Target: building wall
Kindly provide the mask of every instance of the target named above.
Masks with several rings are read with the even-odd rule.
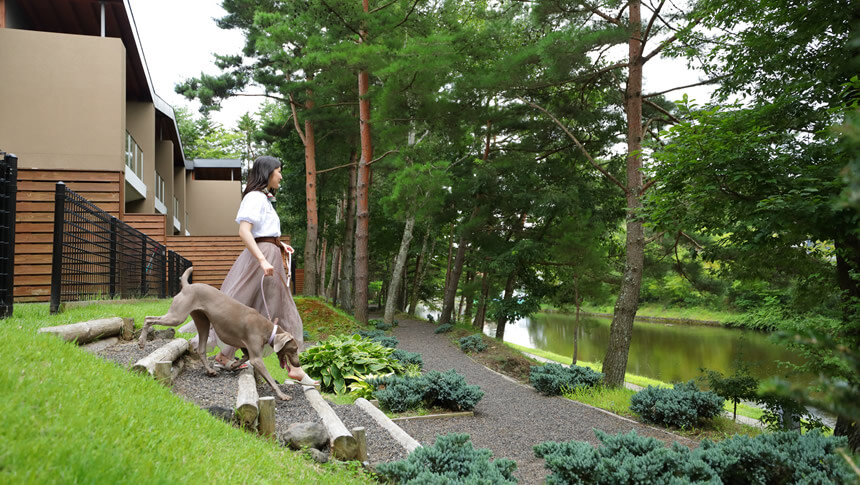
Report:
[[[173,171],[173,142],[160,140],[155,142],[155,171],[165,180],[165,192],[163,202],[167,209],[164,228],[165,234],[172,234],[173,194],[174,194]],[[155,198],[155,185],[153,185],[152,192],[152,197]]]
[[[186,210],[186,188],[185,167],[174,167],[174,175],[173,180],[174,194],[179,202],[179,212],[173,215],[180,221],[180,229],[177,235],[184,235],[185,227],[184,215]],[[172,218],[169,222],[170,228],[167,234],[174,234],[175,227],[174,229]],[[171,211],[173,210],[171,205]]]
[[[0,30],[0,65],[3,71],[0,86],[0,149],[19,155],[19,166],[23,168],[56,169],[78,169],[112,171],[122,170],[124,163],[124,146],[126,66],[125,49],[120,39],[41,32],[5,28]]]
[[[186,179],[186,203],[189,216],[189,231],[193,236],[238,234],[238,228],[235,219],[241,200],[241,181],[192,180]]]
[[[126,129],[132,136],[143,152],[142,180],[146,187],[146,195],[144,199],[126,204],[126,212],[151,214],[156,212],[154,203],[155,197],[155,175],[156,159],[155,143],[155,108],[152,103],[144,102],[127,102],[126,107]],[[123,132],[123,144],[125,139]]]

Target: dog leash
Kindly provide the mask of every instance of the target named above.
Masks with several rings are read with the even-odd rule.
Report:
[[[267,303],[264,290],[264,286],[263,284],[266,276],[264,272],[261,278],[260,283],[262,299],[263,299],[264,307],[267,313],[267,316],[270,321],[272,320],[270,312]],[[281,276],[281,280],[285,287],[289,293],[289,284]]]

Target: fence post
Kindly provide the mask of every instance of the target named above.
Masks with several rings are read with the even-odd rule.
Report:
[[[5,219],[2,223],[2,235],[0,241],[3,245],[3,254],[0,258],[2,262],[2,284],[2,291],[3,297],[0,303],[0,318],[12,317],[13,311],[14,289],[14,270],[15,237],[17,182],[17,157],[13,154],[7,154],[0,152],[3,156],[4,166],[2,172],[3,205],[2,210]]]
[[[63,236],[64,222],[64,214],[66,191],[66,186],[62,181],[56,183],[55,196],[53,245],[52,254],[52,273],[51,286],[50,309],[50,314],[56,314],[59,310],[61,300]]]
[[[168,253],[168,289],[169,297],[173,297],[177,292],[175,281],[176,277],[176,253],[171,250]]]
[[[159,298],[167,298],[167,281],[166,274],[167,252],[166,246],[162,246],[157,258],[158,268],[160,269],[159,274],[160,287]]]
[[[115,216],[111,216],[110,227],[110,248],[109,252],[110,256],[109,271],[110,271],[109,280],[109,293],[111,298],[116,297],[117,270],[116,272],[117,260],[117,219]]]
[[[148,291],[147,284],[147,257],[146,259],[147,251],[147,244],[146,237],[141,233],[141,274],[140,289],[140,293],[139,297],[145,296]]]

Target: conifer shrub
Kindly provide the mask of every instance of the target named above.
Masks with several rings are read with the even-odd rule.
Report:
[[[360,330],[355,333],[364,338],[372,339],[385,336],[385,333],[381,330],[374,329],[370,330]]]
[[[510,459],[501,458],[491,461],[492,453],[489,449],[475,449],[466,434],[452,433],[438,437],[432,446],[420,447],[411,453],[406,459],[389,463],[380,463],[376,468],[378,473],[392,482],[402,484],[494,484],[505,485],[518,483],[512,474],[516,469],[516,463]]]
[[[453,369],[443,373],[433,371],[417,377],[397,376],[392,375],[366,380],[377,388],[374,397],[379,400],[381,406],[394,412],[403,412],[423,405],[427,407],[442,407],[453,411],[472,410],[485,394],[477,385],[468,385],[463,377]]]
[[[598,430],[594,430],[603,445],[595,447],[585,442],[547,442],[536,445],[534,449],[536,457],[545,459],[545,465],[552,473],[547,479],[546,484],[585,483],[599,485],[634,483],[643,485],[675,483],[720,483],[737,485],[798,483],[803,484],[830,484],[851,483],[852,476],[843,459],[835,453],[835,449],[846,444],[844,438],[825,437],[816,431],[801,435],[796,432],[783,432],[763,434],[753,438],[737,435],[716,443],[705,439],[697,449],[691,450],[677,443],[667,448],[664,443],[653,438],[638,436],[635,431],[625,434],[610,435]]]
[[[373,325],[377,330],[384,331],[390,330],[393,326],[392,324],[386,324],[383,320],[379,320],[378,319],[374,320],[371,320],[369,323]]]
[[[483,340],[480,334],[474,334],[469,336],[459,339],[459,345],[462,351],[468,353],[472,352],[477,353],[486,350],[487,344]]]
[[[436,334],[445,333],[450,332],[453,327],[453,325],[449,324],[444,324],[439,326],[438,326],[434,332]]]
[[[419,369],[423,369],[423,359],[421,354],[407,351],[400,349],[396,349],[391,355],[391,357],[397,360],[405,367],[412,365],[417,365]]]
[[[603,374],[595,371],[589,368],[572,365],[568,367],[553,363],[540,366],[532,366],[530,370],[529,380],[531,385],[542,394],[547,395],[560,395],[566,390],[571,391],[579,387],[589,387],[598,385],[603,380]]]
[[[399,344],[399,340],[392,336],[378,336],[380,337],[375,337],[370,340],[372,340],[379,343],[381,345],[393,349]]]
[[[690,428],[696,425],[701,419],[711,419],[721,413],[723,407],[724,399],[712,391],[702,391],[698,389],[693,380],[686,383],[676,383],[672,389],[649,386],[632,396],[630,410],[639,415],[647,422],[665,426],[675,426],[679,428]]]

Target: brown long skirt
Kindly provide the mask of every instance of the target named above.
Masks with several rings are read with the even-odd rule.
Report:
[[[291,294],[284,282],[289,283],[280,250],[275,244],[267,242],[259,242],[258,246],[266,258],[274,267],[274,275],[265,277],[256,258],[246,248],[239,256],[226,276],[220,290],[240,302],[258,311],[273,322],[277,317],[277,325],[290,333],[299,345],[299,349],[303,349],[303,324]],[[223,354],[231,357],[236,350],[217,338],[217,343]],[[188,333],[196,331],[193,321],[179,330]],[[213,346],[212,335],[216,332],[210,332],[210,341],[206,344],[209,351]],[[192,343],[196,345],[196,336]]]

